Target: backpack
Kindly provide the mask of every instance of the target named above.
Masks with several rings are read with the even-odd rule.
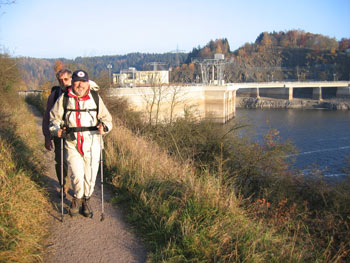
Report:
[[[98,119],[99,105],[99,97],[98,93],[94,90],[90,90],[90,94],[91,94],[94,101],[96,105],[96,108],[94,109],[69,109],[67,108],[69,96],[68,95],[68,90],[64,92],[63,104],[64,112],[63,116],[63,120],[65,120],[67,112],[68,111],[77,112],[75,111],[85,112],[96,111],[97,115],[96,113],[97,120]],[[90,126],[88,127],[67,127],[67,133],[72,132],[77,132],[90,131],[97,130],[97,127],[95,126]]]
[[[51,88],[51,93],[54,92],[55,92],[54,97],[54,103],[55,103],[59,96],[59,95],[61,88],[60,86],[55,86]]]
[[[63,120],[65,120],[66,115],[67,111],[96,111],[98,115],[99,109],[99,97],[98,93],[94,90],[91,90],[90,88],[90,94],[91,94],[94,101],[96,105],[96,109],[78,109],[80,110],[72,109],[67,109],[68,101],[69,97],[68,95],[68,91],[65,91],[64,93],[63,104],[64,112],[63,116]]]
[[[98,109],[98,104],[99,102],[97,94],[92,94],[100,90],[99,86],[94,81],[90,80],[89,81],[90,87],[90,91],[94,91],[92,92],[91,92]],[[60,94],[61,87],[59,86],[55,86],[51,88],[51,93],[54,92],[55,92],[54,97],[54,101],[55,103]]]

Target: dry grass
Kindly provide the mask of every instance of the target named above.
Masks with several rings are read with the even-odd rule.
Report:
[[[48,201],[42,189],[38,184],[40,176],[43,170],[43,166],[40,160],[40,155],[39,144],[36,137],[37,131],[37,127],[33,117],[22,100],[12,94],[8,94],[2,97],[0,112],[0,213],[0,262],[42,262],[43,244],[43,240],[47,232],[47,225],[48,215],[45,208],[48,206]]]
[[[191,165],[181,165],[173,160],[153,143],[134,135],[124,127],[116,125],[114,129],[107,138],[106,149],[106,162],[113,183],[119,190],[119,195],[116,200],[125,201],[131,212],[129,219],[137,225],[153,251],[149,258],[150,262],[300,262],[307,251],[301,247],[287,235],[278,234],[273,228],[267,229],[263,224],[250,219],[240,207],[241,203],[233,191],[222,184],[221,177],[209,173],[196,176]]]

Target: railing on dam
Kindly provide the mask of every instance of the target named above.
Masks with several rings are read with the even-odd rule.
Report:
[[[233,83],[227,83],[226,86],[235,86],[242,89],[249,88],[287,88],[291,87],[298,88],[303,88],[330,87],[349,87],[350,83],[350,81],[274,81],[270,82],[255,82]]]
[[[21,97],[34,96],[42,96],[42,94],[43,90],[20,90],[22,91],[18,91],[18,93]]]
[[[230,83],[226,86],[231,86],[236,88],[240,90],[238,94],[255,94],[256,97],[259,98],[261,94],[260,90],[264,90],[264,96],[273,97],[291,100],[295,97],[295,91],[299,89],[311,89],[311,98],[319,100],[323,100],[323,90],[331,88],[336,89],[335,92],[336,92],[335,97],[350,97],[350,81],[307,81],[303,82],[299,81],[276,81],[274,82],[266,82],[244,83]]]

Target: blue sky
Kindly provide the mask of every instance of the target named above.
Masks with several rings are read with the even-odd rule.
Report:
[[[177,49],[189,52],[194,47],[203,46],[211,40],[227,37],[232,51],[248,42],[253,43],[261,32],[284,31],[299,29],[308,32],[322,34],[339,40],[344,37],[350,39],[350,0],[247,0],[243,1],[229,0],[134,0],[130,1],[108,0],[62,0],[58,1],[40,0],[16,0],[15,4],[8,6],[0,6],[0,47],[14,56],[26,56],[42,58],[74,58],[79,56],[121,55],[133,52],[160,53],[169,52]]]

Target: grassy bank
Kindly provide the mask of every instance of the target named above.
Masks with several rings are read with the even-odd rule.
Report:
[[[121,121],[107,138],[106,159],[110,179],[118,190],[116,201],[125,205],[130,210],[130,220],[137,225],[152,250],[150,262],[348,262],[350,254],[349,214],[350,208],[350,181],[346,179],[340,183],[329,184],[316,168],[307,175],[291,170],[284,156],[296,150],[287,142],[280,141],[277,130],[271,130],[265,137],[264,143],[260,144],[251,142],[246,138],[238,136],[235,132],[242,125],[237,123],[231,131],[225,131],[217,125],[206,122],[198,123],[191,120],[178,120],[170,125],[142,126],[134,118],[132,122],[125,120]],[[122,108],[115,105],[119,117],[130,116]],[[121,125],[127,125],[135,132],[132,133]]]
[[[0,262],[42,262],[43,240],[47,233],[46,224],[48,217],[46,210],[48,205],[48,201],[39,183],[42,172],[43,166],[40,161],[40,153],[36,135],[37,133],[37,127],[33,117],[29,112],[23,100],[19,98],[16,92],[16,84],[18,77],[15,67],[15,61],[2,53],[0,56],[0,63],[3,69],[11,69],[4,72],[0,72],[0,89],[1,93],[0,112]]]
[[[300,245],[293,238],[286,234],[279,233],[272,228],[266,228],[263,223],[251,219],[242,207],[242,203],[235,192],[229,187],[225,187],[222,182],[223,175],[204,173],[199,177],[189,165],[181,165],[173,160],[153,143],[139,137],[134,136],[130,131],[116,124],[114,131],[107,137],[106,150],[106,161],[112,181],[119,191],[116,200],[124,203],[130,210],[130,220],[137,224],[143,235],[153,252],[150,256],[150,262],[299,262],[308,257],[308,248]]]

